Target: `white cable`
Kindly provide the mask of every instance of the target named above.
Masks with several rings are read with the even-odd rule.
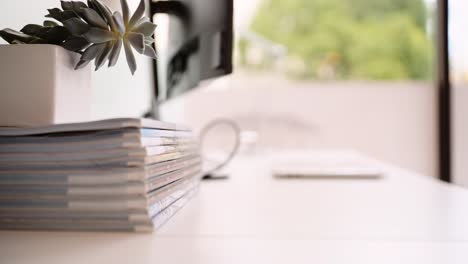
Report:
[[[205,157],[203,157],[203,144],[206,136],[210,130],[217,126],[222,125],[226,125],[230,127],[235,133],[235,143],[232,149],[225,160],[221,162],[213,168],[208,170],[204,172],[205,178],[223,168],[230,163],[237,153],[239,149],[240,145],[240,136],[241,130],[237,123],[232,120],[228,119],[221,118],[217,119],[211,121],[201,129],[199,137],[200,145],[200,152],[201,150],[203,160],[209,160]]]

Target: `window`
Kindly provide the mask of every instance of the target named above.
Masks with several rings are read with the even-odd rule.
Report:
[[[434,59],[433,28],[435,2],[426,0],[265,0],[253,2],[256,8],[249,20],[250,24],[239,32],[239,66],[250,71],[275,71],[293,79],[342,80],[428,80],[432,78]]]
[[[468,187],[468,167],[466,161],[468,158],[468,140],[467,136],[468,130],[468,122],[466,117],[468,112],[468,36],[465,31],[468,26],[468,2],[461,0],[448,0],[448,36],[449,66],[449,74],[451,86],[450,89],[451,95],[448,102],[450,109],[450,117],[446,117],[450,123],[451,133],[446,136],[449,140],[451,149],[451,157],[449,166],[451,171],[449,180],[457,184]]]

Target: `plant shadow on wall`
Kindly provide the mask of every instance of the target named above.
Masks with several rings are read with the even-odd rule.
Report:
[[[121,0],[122,13],[117,11],[113,12],[98,0],[88,0],[87,3],[76,1],[61,1],[62,9],[56,8],[48,9],[49,14],[45,16],[59,21],[45,20],[42,25],[34,24],[29,24],[22,28],[19,32],[8,28],[0,31],[0,36],[11,44],[49,44],[58,45],[68,50],[82,54],[74,69],[82,68],[94,60],[96,71],[108,60],[108,67],[114,66],[117,62],[122,46],[124,47],[127,62],[132,74],[136,71],[137,67],[132,47],[138,52],[156,60],[156,53],[152,46],[154,42],[153,36],[156,26],[145,15],[145,0],[141,1],[135,12],[131,15],[126,0]]]
[[[263,0],[251,24],[250,32],[241,32],[239,44],[240,65],[251,69],[278,69],[278,64],[282,65],[279,69],[290,76],[303,79],[333,79],[412,80],[429,80],[432,74],[433,48],[431,27],[433,23],[432,7],[428,1],[419,0]],[[280,45],[285,51],[279,57],[270,54],[279,48],[265,50],[264,40]]]

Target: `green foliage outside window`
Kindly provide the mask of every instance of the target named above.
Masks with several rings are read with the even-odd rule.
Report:
[[[371,79],[382,80],[411,79],[420,80],[429,79],[431,75],[433,43],[426,31],[427,19],[427,11],[423,0],[264,0],[251,24],[251,30],[269,40],[284,45],[287,49],[288,58],[293,58],[300,61],[303,66],[300,71],[292,72],[296,77],[311,79],[321,77],[320,71],[325,68],[332,72],[332,79]]]

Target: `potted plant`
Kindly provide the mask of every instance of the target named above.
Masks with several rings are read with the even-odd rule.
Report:
[[[61,1],[61,8],[48,9],[47,19],[42,25],[30,24],[17,31],[7,28],[0,31],[0,37],[12,45],[0,45],[0,126],[27,126],[86,121],[89,117],[91,94],[90,80],[91,70],[89,63],[94,60],[95,71],[107,63],[109,68],[116,65],[122,46],[132,75],[137,68],[132,49],[155,60],[156,54],[152,45],[154,41],[153,34],[156,26],[145,16],[145,0],[141,1],[134,13],[130,14],[126,0],[121,0],[122,13],[112,11],[98,0],[88,0],[87,3],[75,1]]]

